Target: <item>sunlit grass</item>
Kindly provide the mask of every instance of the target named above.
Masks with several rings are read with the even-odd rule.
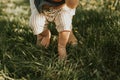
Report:
[[[72,45],[67,45],[68,57],[67,61],[63,61],[63,62],[58,60],[57,47],[57,34],[53,27],[54,25],[50,24],[50,29],[52,33],[51,43],[47,50],[46,48],[40,47],[40,48],[35,45],[35,42],[36,38],[29,27],[28,22],[30,14],[29,3],[23,0],[3,0],[5,1],[0,1],[0,53],[0,79],[5,79],[3,78],[10,79],[8,78],[13,79],[18,80],[16,79],[25,80],[120,80],[120,72],[119,74],[120,68],[120,17],[120,13],[117,11],[106,10],[106,8],[105,7],[102,11],[98,10],[86,10],[80,7],[77,9],[76,16],[74,16],[73,22],[73,26],[74,26],[73,30],[78,40],[79,44],[75,47],[71,46]],[[7,3],[8,4],[3,4],[3,3]]]

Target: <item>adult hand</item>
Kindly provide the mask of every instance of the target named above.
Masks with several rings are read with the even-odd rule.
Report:
[[[66,5],[70,8],[73,9],[77,7],[79,3],[79,0],[65,0]]]

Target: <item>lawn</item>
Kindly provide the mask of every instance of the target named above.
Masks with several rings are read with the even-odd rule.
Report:
[[[73,19],[73,31],[78,40],[78,45],[74,47],[73,46],[68,44],[67,47],[68,57],[66,61],[62,61],[58,60],[57,47],[57,36],[58,34],[54,27],[55,25],[52,23],[49,24],[49,29],[51,30],[52,34],[51,43],[50,41],[50,46],[46,49],[42,47],[37,47],[35,44],[36,36],[33,35],[32,31],[29,26],[29,17],[30,15],[29,0],[3,0],[5,1],[0,1],[0,80],[120,80],[120,2],[116,2],[119,0],[111,0],[114,2],[108,3],[109,2],[104,3],[96,2],[97,0],[93,0],[93,2],[83,2],[86,0],[80,0],[80,4]]]

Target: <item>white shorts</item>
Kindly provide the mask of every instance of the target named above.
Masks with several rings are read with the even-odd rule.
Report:
[[[29,23],[31,28],[32,28],[34,35],[37,35],[44,31],[46,28],[47,30],[48,23],[51,22],[55,22],[57,31],[60,32],[65,30],[70,31],[71,31],[72,27],[72,18],[74,14],[75,16],[75,9],[71,9],[69,8],[65,5],[60,9],[52,9],[52,8],[48,10],[45,10],[41,13],[39,13],[35,7],[34,2],[34,0],[30,0],[31,12],[32,13],[30,17],[30,21]]]

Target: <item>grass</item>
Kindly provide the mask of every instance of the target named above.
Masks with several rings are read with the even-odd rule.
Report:
[[[73,27],[74,25],[73,31],[77,38],[79,43],[76,47],[72,47],[71,45],[67,45],[68,57],[68,61],[66,62],[58,61],[57,46],[56,30],[54,29],[52,24],[49,26],[52,33],[51,43],[48,49],[42,48],[44,47],[39,48],[35,46],[35,42],[36,38],[33,34],[31,30],[28,26],[28,22],[30,14],[30,11],[28,2],[23,0],[18,1],[14,0],[9,0],[11,1],[3,0],[5,1],[0,1],[0,78],[2,77],[7,79],[10,80],[11,78],[17,80],[120,80],[120,72],[119,74],[120,68],[120,12],[117,10],[113,11],[105,9],[104,7],[102,11],[92,10],[84,10],[84,9],[80,7],[78,8],[73,20]],[[9,3],[7,4],[4,3]]]

